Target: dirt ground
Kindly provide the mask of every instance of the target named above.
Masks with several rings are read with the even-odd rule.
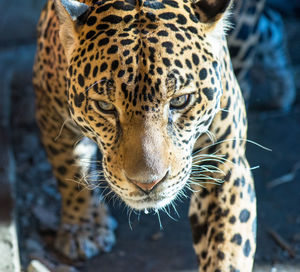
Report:
[[[249,139],[271,149],[272,153],[256,145],[249,143],[247,149],[248,156],[251,166],[261,166],[257,169],[253,170],[258,198],[258,234],[257,252],[255,261],[257,265],[266,265],[270,271],[296,271],[296,267],[300,267],[300,149],[299,141],[300,137],[300,105],[298,97],[295,107],[288,113],[277,112],[253,111],[249,113]],[[24,114],[31,120],[33,113],[29,105],[33,100],[30,78],[26,75],[20,75],[20,79],[14,86],[14,97],[16,101],[13,111],[13,135],[14,149],[17,165],[17,178],[18,210],[21,258],[24,269],[31,258],[40,258],[47,251],[51,251],[51,245],[58,222],[59,206],[59,197],[50,168],[38,138],[36,124],[24,121]],[[125,208],[117,203],[110,203],[112,214],[118,219],[119,225],[117,232],[117,244],[110,253],[100,255],[83,264],[75,264],[80,272],[93,272],[97,271],[106,272],[140,271],[147,272],[174,271],[188,271],[196,269],[196,259],[193,251],[191,234],[187,217],[188,199],[182,203],[178,203],[179,219],[174,211],[169,212],[174,219],[162,214],[161,218],[163,229],[161,231],[157,216],[151,214],[131,215],[130,220]],[[296,35],[299,30],[299,23],[295,24],[291,19],[289,23],[290,52],[299,94],[300,62],[300,42]],[[285,264],[291,265],[293,270],[287,270],[281,269],[271,270],[272,265]],[[286,244],[292,252],[282,248]],[[27,99],[19,99],[24,93]],[[285,241],[278,242],[278,236]]]

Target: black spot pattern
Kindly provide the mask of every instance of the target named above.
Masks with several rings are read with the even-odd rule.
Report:
[[[239,219],[241,223],[245,223],[249,220],[250,216],[250,212],[246,209],[244,209],[240,212]]]
[[[249,257],[251,251],[251,247],[249,239],[247,239],[245,243],[243,248],[243,252],[245,256],[245,257]]]
[[[238,244],[236,245],[241,245],[242,243],[242,236],[238,233],[234,235],[230,241],[233,243]]]

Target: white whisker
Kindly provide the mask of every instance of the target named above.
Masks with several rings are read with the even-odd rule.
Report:
[[[257,143],[254,141],[248,139],[236,137],[236,138],[231,139],[227,139],[213,143],[213,144],[206,146],[201,149],[194,152],[193,155],[203,151],[204,150],[213,146],[216,145],[220,144],[224,142],[230,142],[238,140],[243,141],[245,141],[253,144],[267,151],[272,151],[272,150],[262,145]]]
[[[66,118],[62,124],[59,131],[58,135],[55,137],[54,141],[57,141],[61,135],[62,131],[64,127],[67,122],[73,120],[70,118]]]
[[[93,87],[98,84],[105,81],[105,79],[101,79],[101,80],[95,82],[88,87],[86,88],[85,92],[86,92]]]
[[[163,228],[160,216],[158,208],[155,212],[157,215],[159,223],[160,229],[161,230],[163,230]]]

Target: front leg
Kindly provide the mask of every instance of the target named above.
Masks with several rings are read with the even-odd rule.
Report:
[[[42,104],[41,100],[38,102],[37,113],[38,122],[41,130],[42,140],[47,152],[48,159],[52,165],[53,171],[58,183],[58,187],[61,194],[62,200],[61,222],[54,246],[64,255],[72,259],[83,259],[92,257],[101,251],[109,251],[115,242],[114,231],[116,227],[116,221],[108,214],[108,209],[102,199],[99,191],[86,188],[83,183],[85,179],[90,175],[95,158],[97,147],[91,140],[85,138],[78,143],[76,142],[82,135],[76,131],[75,127],[66,124],[62,130],[63,122],[61,116],[50,105]]]
[[[72,154],[62,154],[62,160],[68,158],[65,165],[54,161],[62,161],[57,158],[51,163],[54,167],[54,173],[59,183],[59,188],[62,198],[62,204],[61,225],[56,240],[55,247],[65,255],[72,259],[82,259],[89,258],[99,253],[99,251],[109,251],[115,242],[115,237],[113,232],[116,227],[116,221],[108,214],[108,209],[100,194],[100,190],[93,187],[97,184],[89,184],[89,179],[96,178],[95,173],[91,173],[93,169],[91,161],[95,163],[97,146],[87,138],[84,138],[71,150]],[[71,155],[73,157],[72,161],[68,161]]]
[[[189,214],[193,235],[194,245],[199,265],[199,271],[220,272],[248,272],[252,271],[253,262],[256,245],[256,201],[253,180],[245,157],[240,157],[235,164],[227,163],[222,167],[226,172],[223,184],[219,185],[211,184],[202,188],[192,196]]]

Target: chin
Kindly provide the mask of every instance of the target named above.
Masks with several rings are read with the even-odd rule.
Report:
[[[148,195],[145,195],[141,198],[127,198],[121,197],[126,204],[133,209],[138,210],[158,210],[163,208],[167,206],[176,199],[185,185],[185,181],[178,186],[177,184],[177,189],[173,188],[173,190],[161,190],[161,188],[158,192],[154,192]]]
[[[158,199],[152,199],[151,197],[144,199],[140,201],[135,200],[131,199],[123,199],[124,202],[131,208],[137,210],[158,210],[163,208],[169,204],[176,198],[176,193],[175,195]]]

